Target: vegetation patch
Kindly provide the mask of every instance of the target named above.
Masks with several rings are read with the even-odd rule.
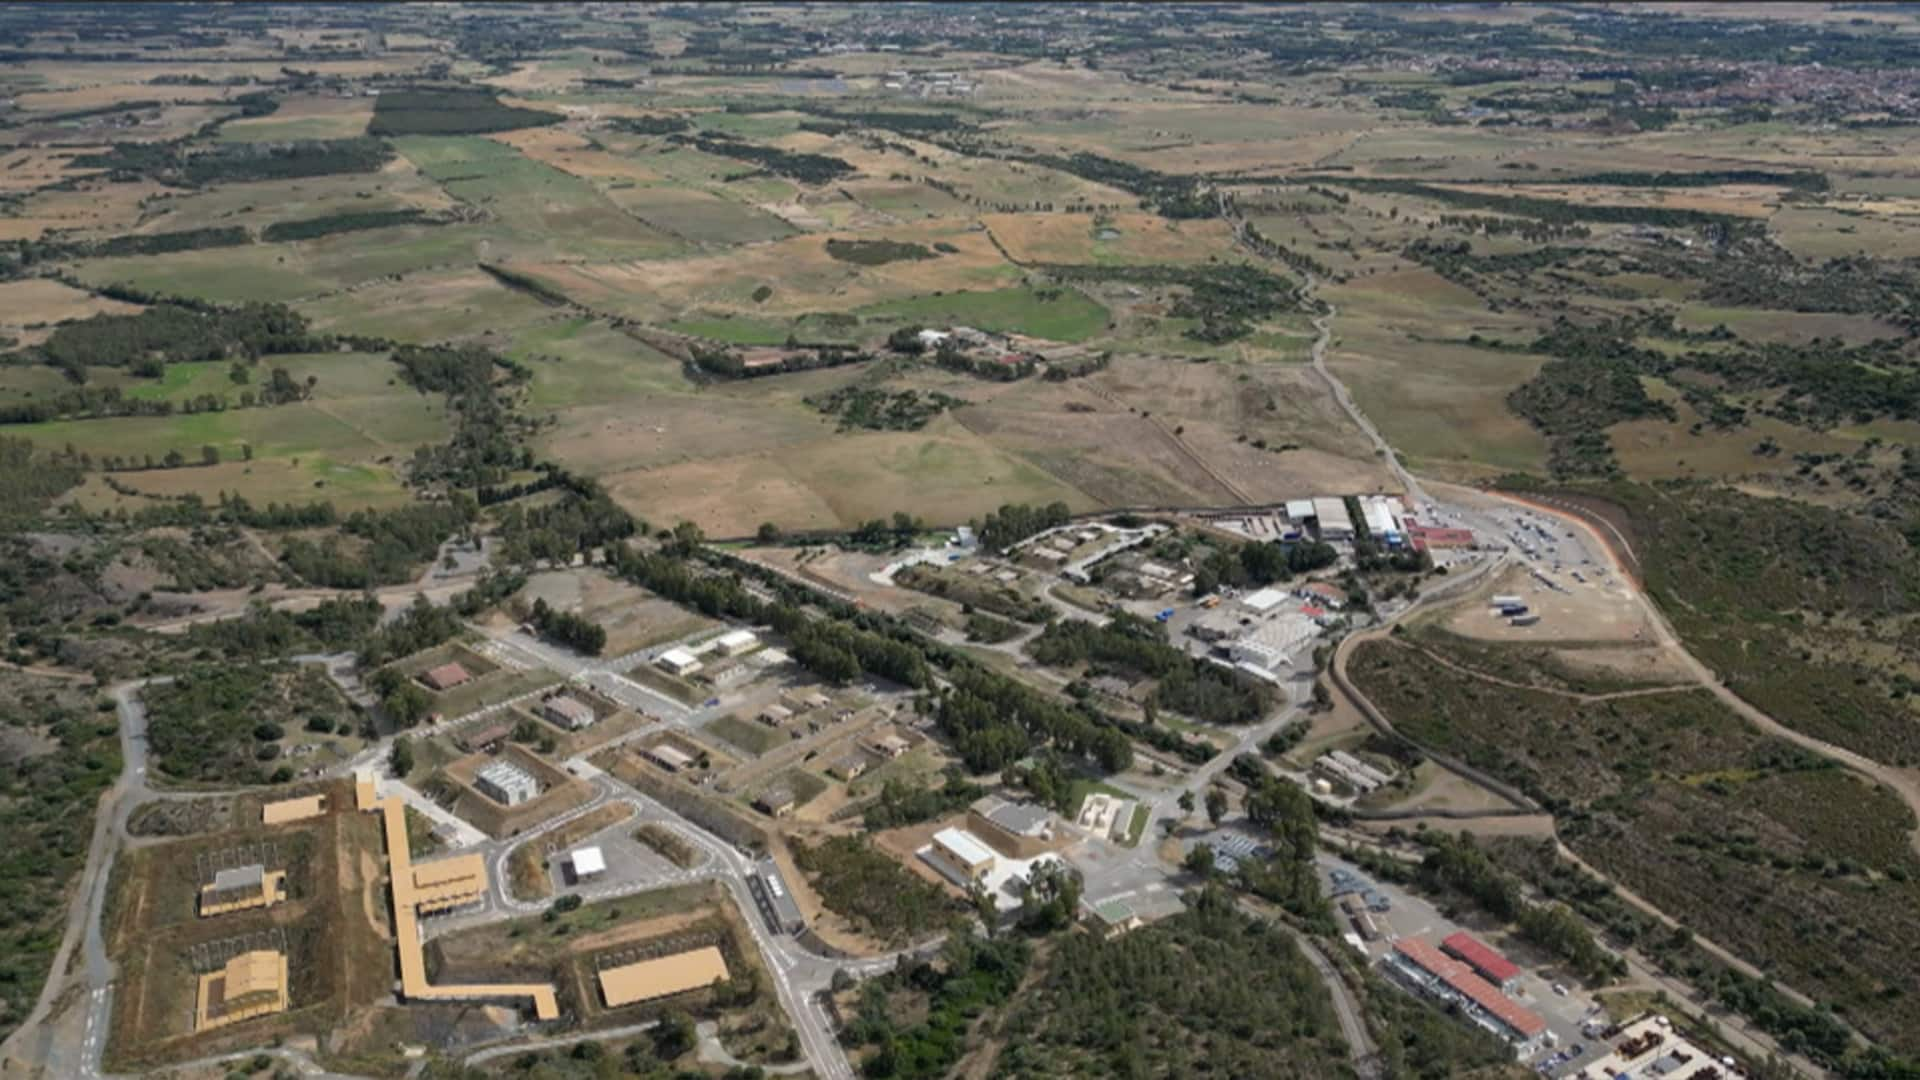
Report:
[[[828,909],[848,919],[859,930],[896,947],[912,943],[942,928],[959,907],[945,892],[901,867],[894,859],[874,848],[863,836],[835,836],[811,846],[796,841],[792,856]]]
[[[559,114],[503,104],[492,91],[473,87],[419,88],[385,91],[378,97],[368,130],[372,136],[483,134],[556,124],[565,118]]]
[[[293,768],[282,760],[288,731],[322,719],[333,727],[349,713],[348,705],[321,670],[311,665],[280,666],[247,664],[223,667],[193,667],[168,682],[149,684],[141,693],[148,712],[148,739],[159,770],[179,780],[201,783],[250,783],[285,782],[293,777]]]
[[[966,400],[938,391],[921,392],[914,390],[889,391],[883,388],[860,385],[851,385],[804,400],[822,414],[839,418],[839,430],[913,431],[922,429],[932,420],[947,411],[967,404]]]
[[[865,266],[877,266],[900,261],[917,261],[938,257],[934,251],[921,244],[888,240],[871,240],[830,238],[826,242],[826,251],[833,259]]]

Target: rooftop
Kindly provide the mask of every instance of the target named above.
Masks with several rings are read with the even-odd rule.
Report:
[[[986,796],[972,804],[971,808],[1000,828],[1015,835],[1036,836],[1043,832],[1051,819],[1051,812],[1045,807],[1030,803],[1008,801],[994,796]]]
[[[1458,931],[1441,940],[1442,948],[1470,964],[1477,971],[1489,978],[1502,983],[1520,974],[1520,969],[1498,952],[1464,931]]]
[[[591,706],[570,696],[560,695],[545,701],[546,708],[563,716],[571,721],[590,722],[595,719],[595,713]]]
[[[577,877],[604,872],[607,866],[601,848],[596,845],[578,849],[571,853],[569,860]]]
[[[282,800],[265,804],[262,809],[263,824],[268,825],[284,824],[317,816],[325,811],[325,797],[320,794],[306,797]]]
[[[472,677],[462,665],[455,661],[432,668],[420,676],[424,682],[437,689],[447,689],[464,683]]]
[[[609,1007],[618,1007],[711,985],[714,981],[730,977],[724,959],[717,947],[708,946],[697,949],[601,970],[598,975],[602,995]]]
[[[965,831],[953,828],[944,828],[934,835],[934,842],[970,866],[990,864],[996,856],[986,845]]]
[[[216,872],[210,888],[222,892],[234,889],[260,889],[264,883],[265,867],[259,863],[246,866],[224,869]]]

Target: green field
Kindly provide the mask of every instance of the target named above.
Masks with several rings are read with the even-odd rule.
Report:
[[[531,159],[501,142],[479,136],[408,136],[393,140],[399,151],[458,200],[489,210],[501,228],[519,243],[569,257],[644,258],[674,253],[680,242],[624,212],[587,181]]]
[[[964,325],[987,331],[1020,333],[1054,341],[1081,342],[1105,330],[1109,315],[1107,309],[1073,288],[1044,289],[1022,286],[988,291],[948,293],[942,296],[923,296],[872,305],[859,310],[860,315],[893,320],[901,324]]]

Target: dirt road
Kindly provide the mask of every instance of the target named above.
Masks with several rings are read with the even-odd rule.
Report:
[[[1904,801],[1917,821],[1909,841],[1916,853],[1920,853],[1920,772],[1892,767],[1792,729],[1731,691],[1714,671],[1688,651],[1661,610],[1637,585],[1638,577],[1629,572],[1628,561],[1634,557],[1630,549],[1621,552],[1614,541],[1585,518],[1537,501],[1495,497],[1538,513],[1550,514],[1598,541],[1614,569],[1624,580],[1636,583],[1633,594],[1646,613],[1657,643],[1700,685],[1710,690],[1722,703],[1763,732],[1829,758],[1888,788]],[[1616,542],[1625,544],[1624,536]]]

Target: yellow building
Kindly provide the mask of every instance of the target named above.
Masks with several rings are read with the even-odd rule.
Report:
[[[286,1011],[288,1004],[288,962],[285,954],[275,950],[255,950],[234,956],[219,970],[199,976],[194,1030],[204,1031],[264,1015]]]
[[[404,801],[399,796],[378,797],[374,779],[362,773],[356,780],[356,803],[361,810],[380,813],[387,843],[396,943],[400,968],[402,997],[415,1000],[486,1000],[502,998],[530,998],[537,1020],[548,1021],[558,1018],[557,993],[552,983],[433,985],[428,979],[419,929],[420,914],[455,907],[482,896],[487,886],[485,863],[480,855],[460,856],[414,865],[406,829]]]
[[[201,887],[197,908],[201,917],[211,917],[238,911],[269,907],[287,899],[286,871],[267,871],[259,864],[218,871],[213,882]]]
[[[319,816],[325,812],[326,805],[324,795],[314,795],[307,797],[283,800],[265,804],[262,809],[263,824],[268,826],[283,825]]]
[[[729,977],[723,956],[716,946],[702,948],[603,970],[598,975],[603,998],[608,1007],[618,1007],[700,988]]]

